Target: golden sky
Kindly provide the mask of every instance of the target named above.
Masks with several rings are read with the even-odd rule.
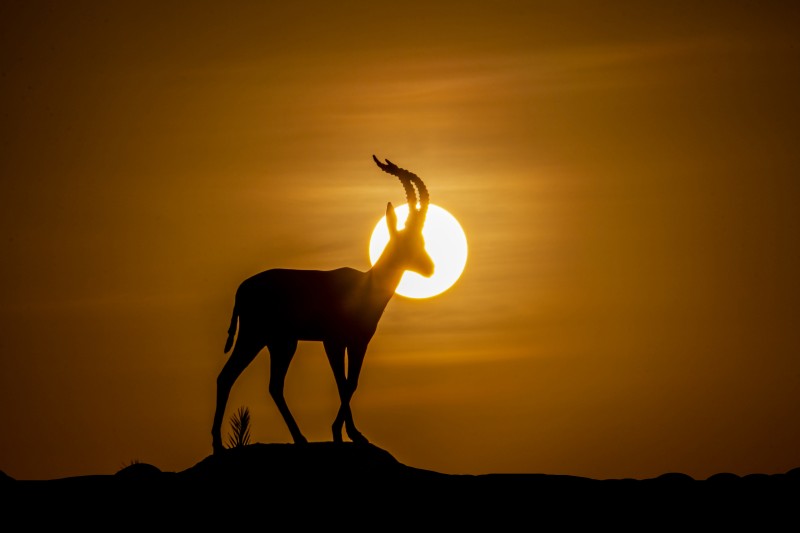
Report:
[[[0,3],[0,425],[0,469],[20,480],[111,473],[137,459],[170,471],[186,469],[210,454],[215,387],[236,287],[244,278],[268,268],[369,268],[368,240],[388,201],[403,203],[403,187],[374,166],[372,153],[410,169],[425,180],[433,200],[461,220],[470,244],[469,262],[461,279],[443,295],[427,300],[392,299],[369,349],[352,409],[361,432],[407,465],[450,473],[519,472],[639,479],[677,471],[702,479],[716,472],[781,473],[800,465],[800,282],[800,97],[800,9],[789,2],[489,2],[79,2]],[[287,376],[286,399],[309,440],[328,440],[339,397],[321,345],[302,342]],[[266,389],[269,372],[266,350],[236,382],[225,419],[243,404],[251,409],[254,441],[290,442],[291,438]]]

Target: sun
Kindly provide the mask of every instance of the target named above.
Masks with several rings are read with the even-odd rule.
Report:
[[[440,206],[429,204],[423,232],[427,252],[435,264],[434,274],[428,278],[406,270],[395,292],[401,296],[420,299],[435,296],[447,290],[458,280],[465,268],[468,252],[467,239],[462,227],[454,216]],[[380,256],[389,240],[389,235],[385,215],[377,223],[372,233],[369,248],[370,263],[374,264]],[[407,203],[395,207],[398,222],[397,229],[403,229],[409,212]]]

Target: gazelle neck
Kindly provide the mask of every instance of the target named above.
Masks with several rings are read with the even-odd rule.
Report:
[[[405,271],[398,261],[387,247],[369,271],[372,281],[373,287],[383,294],[387,295],[387,300],[393,295]]]

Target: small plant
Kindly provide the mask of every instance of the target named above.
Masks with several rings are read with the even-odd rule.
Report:
[[[250,415],[248,407],[243,406],[238,409],[231,419],[232,435],[229,435],[228,442],[229,448],[235,448],[245,446],[250,443]]]
[[[140,464],[142,462],[138,459],[134,459],[127,463],[123,463],[121,468],[123,469],[128,467]]]
[[[138,459],[134,459],[128,464],[119,470],[115,475],[120,477],[135,478],[151,477],[155,475],[161,475],[161,470],[153,465],[139,461]]]

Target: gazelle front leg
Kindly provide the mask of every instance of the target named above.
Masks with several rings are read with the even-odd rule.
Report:
[[[347,385],[344,360],[345,360],[345,345],[341,343],[325,341],[323,345],[334,376],[340,398],[341,404],[344,405],[344,396]],[[332,425],[333,441],[338,443],[342,442],[342,429],[344,422],[344,415],[341,406]]]
[[[344,393],[340,389],[340,397],[342,401],[339,412],[336,420],[343,419],[348,437],[355,443],[368,443],[368,439],[361,434],[357,429],[354,423],[350,403],[352,397],[356,390],[360,373],[367,348],[367,344],[355,344],[347,347],[348,370]]]
[[[366,348],[347,347],[348,367],[347,375],[345,372],[345,354],[346,348],[343,343],[325,341],[324,345],[327,356],[333,372],[341,402],[337,415],[332,425],[333,442],[342,442],[342,428],[345,427],[349,438],[354,442],[363,443],[369,442],[355,427],[350,406],[350,401],[356,388]]]

